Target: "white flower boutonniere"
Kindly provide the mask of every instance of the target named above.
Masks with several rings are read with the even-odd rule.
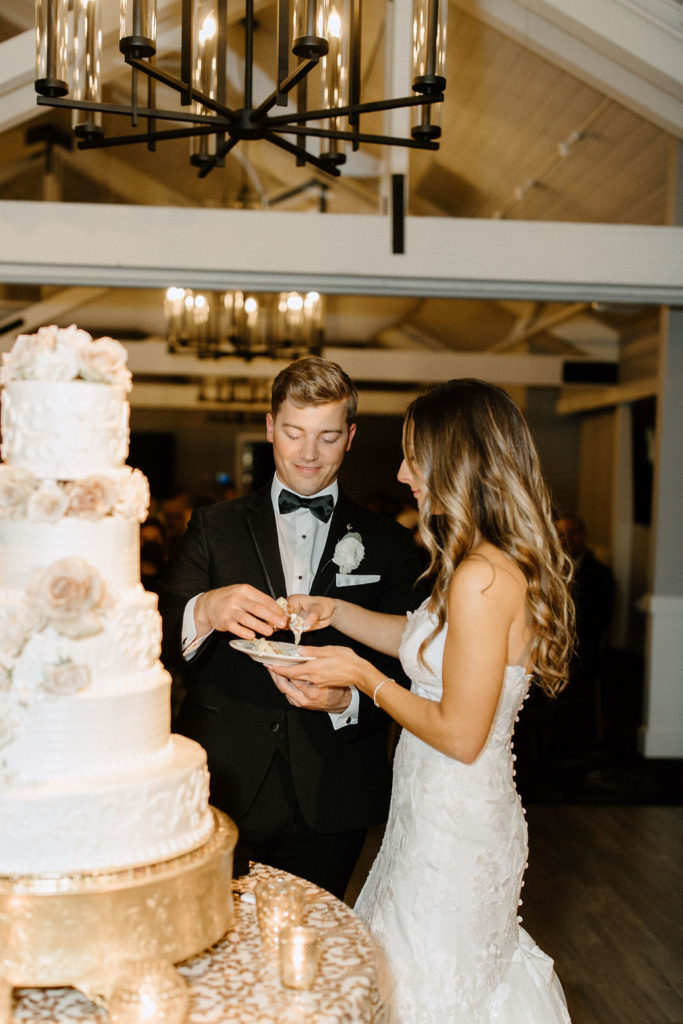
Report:
[[[332,560],[337,566],[341,574],[349,574],[359,566],[364,556],[365,551],[360,535],[352,530],[351,524],[347,524],[347,532],[343,538],[338,542],[335,548]]]

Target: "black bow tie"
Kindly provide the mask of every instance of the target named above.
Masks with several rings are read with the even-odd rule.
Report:
[[[334,507],[334,498],[329,494],[308,498],[297,495],[288,490],[284,489],[279,493],[278,502],[280,513],[285,514],[295,511],[300,508],[307,508],[318,519],[323,522],[327,522],[331,517]]]

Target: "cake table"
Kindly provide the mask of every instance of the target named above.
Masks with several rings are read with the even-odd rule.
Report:
[[[287,878],[287,873],[259,864],[252,864],[250,874],[233,881],[234,921],[224,938],[209,949],[179,964],[178,969],[189,985],[189,1007],[186,1024],[330,1024],[384,1024],[386,1015],[379,995],[377,963],[370,933],[352,910],[329,893],[307,882],[305,923],[315,927],[323,937],[320,969],[313,990],[301,993],[282,988],[276,967],[262,956],[253,893],[256,882],[263,878]],[[13,1019],[16,1024],[69,1024],[75,1021],[106,1024],[107,1013],[73,989],[25,989],[15,989]]]

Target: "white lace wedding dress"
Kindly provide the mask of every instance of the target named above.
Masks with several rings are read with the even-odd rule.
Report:
[[[386,965],[383,993],[392,1024],[571,1024],[564,997],[551,960],[535,944],[520,925],[522,875],[527,861],[527,833],[523,810],[515,788],[511,739],[515,721],[531,681],[521,666],[508,666],[490,735],[480,756],[470,766],[441,754],[404,730],[396,751],[391,809],[384,840],[355,908],[379,943],[379,952]],[[436,622],[423,607],[409,617],[399,656],[416,694],[436,700],[440,697],[445,627],[426,651],[427,669],[418,662],[418,648]]]

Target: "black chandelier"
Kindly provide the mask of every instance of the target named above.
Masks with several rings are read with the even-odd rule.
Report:
[[[73,129],[82,149],[146,143],[152,151],[158,141],[188,137],[191,144],[191,161],[202,177],[224,162],[225,155],[241,140],[264,139],[294,156],[298,165],[308,163],[329,174],[339,175],[347,142],[355,151],[362,142],[423,149],[437,149],[441,130],[431,108],[443,101],[447,0],[413,0],[412,96],[361,102],[361,0],[277,0],[277,34],[274,75],[275,89],[257,104],[253,97],[254,34],[257,27],[253,0],[244,0],[244,80],[240,106],[227,106],[228,0],[182,0],[180,78],[156,64],[156,0],[121,0],[119,48],[131,70],[130,103],[123,105],[102,102],[101,57],[101,0],[73,0],[73,30],[69,30],[69,0],[36,0],[36,89],[40,105],[73,108]],[[416,108],[409,138],[361,132],[361,115],[405,107]],[[135,131],[129,134],[105,136],[101,120],[104,113],[127,117]],[[168,110],[156,106],[157,82],[179,93],[179,109]],[[273,115],[274,107],[287,107],[292,90],[297,100],[285,114]],[[311,136],[320,140],[317,154],[307,148]],[[310,109],[310,99],[322,98],[322,107]],[[140,97],[140,82],[147,80],[146,99]],[[73,69],[71,90],[68,81],[69,65]]]

